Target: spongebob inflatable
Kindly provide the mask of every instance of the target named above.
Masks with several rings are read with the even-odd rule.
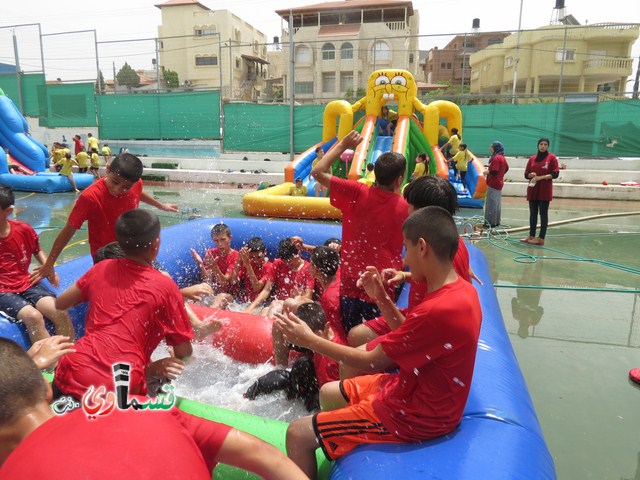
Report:
[[[365,176],[367,164],[375,162],[380,154],[390,151],[401,153],[407,160],[406,181],[410,180],[418,153],[425,152],[429,157],[429,173],[449,179],[457,190],[460,206],[482,208],[486,185],[483,173],[483,166],[475,156],[469,162],[464,184],[452,175],[446,160],[438,147],[438,138],[456,128],[462,134],[462,116],[460,108],[452,102],[439,100],[426,105],[419,100],[417,84],[413,75],[409,71],[398,69],[383,69],[375,71],[369,76],[365,96],[353,103],[338,99],[327,104],[324,111],[322,141],[305,151],[285,168],[285,184],[245,195],[243,202],[244,212],[251,215],[276,216],[294,218],[339,218],[340,212],[329,205],[328,198],[315,198],[315,180],[309,176],[312,162],[317,158],[316,150],[319,146],[326,152],[352,130],[359,130],[364,140],[359,144],[347,171],[344,163],[335,162],[332,173],[355,181]],[[397,118],[393,135],[380,135],[379,120],[383,105],[395,109]],[[282,197],[282,192],[287,191],[296,178],[303,178],[309,193],[309,198],[291,200]],[[356,112],[364,111],[364,117],[355,123]]]

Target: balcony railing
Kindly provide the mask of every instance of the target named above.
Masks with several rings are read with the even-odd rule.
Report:
[[[583,69],[592,69],[623,70],[627,70],[631,71],[632,67],[633,59],[629,58],[591,58],[584,61],[583,64]]]
[[[407,29],[407,23],[404,21],[395,21],[391,22],[385,22],[386,26],[392,31],[399,31]]]

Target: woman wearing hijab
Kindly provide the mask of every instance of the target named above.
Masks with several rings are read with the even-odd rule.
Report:
[[[530,158],[526,166],[524,176],[529,182],[527,189],[527,199],[529,203],[530,217],[530,224],[529,237],[520,240],[521,242],[540,246],[544,245],[544,240],[546,233],[548,222],[548,213],[549,205],[552,199],[552,180],[558,178],[559,172],[559,167],[557,157],[548,151],[550,141],[546,138],[540,138],[538,142],[538,153]],[[539,236],[536,238],[536,231],[538,212],[540,216],[540,229]]]
[[[491,155],[488,168],[484,173],[486,177],[487,191],[485,202],[485,225],[492,228],[500,225],[501,215],[501,194],[504,183],[504,176],[509,169],[504,153],[504,145],[498,141],[494,141],[490,147]]]

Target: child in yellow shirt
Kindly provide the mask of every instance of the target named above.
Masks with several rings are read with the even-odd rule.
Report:
[[[97,151],[97,149],[92,149],[91,152],[90,163],[91,161],[90,171],[94,176],[97,179],[101,178],[100,177],[99,170],[100,164],[100,160]]]
[[[73,165],[79,165],[72,157],[70,153],[66,153],[65,156],[56,164],[61,167],[59,171],[59,175],[67,177],[72,186],[76,193],[80,192],[74,180],[72,171]]]
[[[77,155],[76,156],[76,161],[78,165],[78,172],[81,173],[85,173],[88,171],[89,163],[89,156],[87,152],[85,151],[84,147],[81,147],[81,148]]]
[[[302,184],[302,178],[297,178],[295,182],[295,186],[291,187],[290,192],[290,196],[306,196],[308,195],[308,191],[307,187]]]

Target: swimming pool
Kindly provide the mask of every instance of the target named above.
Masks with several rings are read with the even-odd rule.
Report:
[[[630,385],[626,375],[630,368],[640,366],[640,294],[628,292],[640,289],[640,276],[629,269],[640,270],[640,216],[628,216],[550,228],[545,249],[521,245],[509,237],[475,241],[488,257],[498,298],[510,337],[533,399],[546,439],[555,461],[559,479],[589,478],[618,480],[640,478],[639,412],[640,388]],[[159,213],[163,226],[185,221],[194,216],[241,216],[241,197],[247,190],[146,186],[146,190],[164,201],[178,203],[183,211],[179,214]],[[18,196],[18,219],[39,223],[43,248],[47,251],[65,221],[75,198],[73,194],[34,194]],[[206,401],[223,402],[216,392],[216,387],[235,388],[223,385],[234,381],[236,388],[223,405],[229,407],[241,402],[241,391],[254,375],[263,372],[259,367],[242,378],[233,365],[225,365],[221,381],[200,371],[197,362],[187,374],[195,379],[194,390],[186,382],[180,387]],[[638,210],[636,205],[626,202],[553,200],[550,212],[550,222],[595,214]],[[503,222],[512,226],[528,224],[528,207],[525,199],[503,198]],[[250,409],[266,407],[265,415],[289,419],[305,411],[298,405],[290,405],[279,414],[277,399],[264,399],[265,405],[253,404],[240,407]],[[60,261],[87,253],[86,231],[79,231]],[[207,345],[195,349],[200,357],[216,357]],[[478,213],[474,210],[462,210],[461,215],[470,217]],[[201,386],[203,378],[214,387]],[[626,271],[615,265],[631,267]]]

